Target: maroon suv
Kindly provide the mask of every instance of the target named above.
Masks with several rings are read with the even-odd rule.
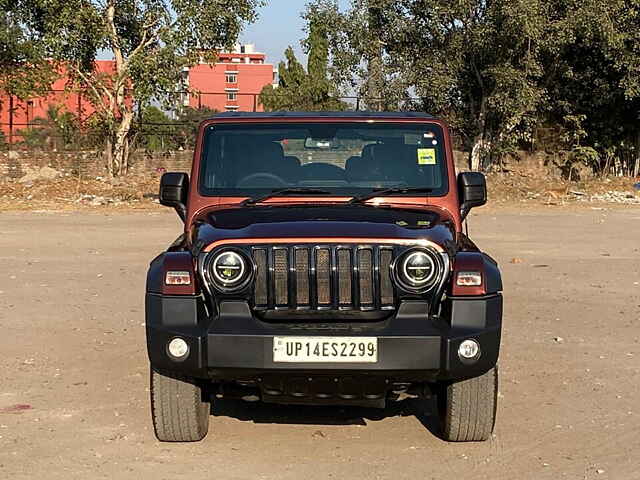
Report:
[[[161,179],[160,203],[174,208],[185,223],[184,233],[151,263],[146,286],[146,333],[151,372],[151,407],[156,436],[163,441],[197,441],[207,435],[211,398],[249,396],[276,403],[382,406],[402,393],[437,398],[444,440],[477,441],[490,438],[495,421],[502,311],[501,278],[496,262],[476,247],[463,231],[463,221],[471,208],[486,203],[485,176],[475,172],[455,173],[450,135],[445,123],[422,113],[315,112],[311,113],[229,113],[217,115],[200,125],[190,180],[185,173],[166,173]]]

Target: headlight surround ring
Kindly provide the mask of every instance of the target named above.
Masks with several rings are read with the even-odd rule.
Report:
[[[444,266],[441,259],[441,255],[429,248],[413,248],[404,252],[394,261],[392,269],[394,281],[398,287],[410,293],[417,294],[421,294],[426,292],[438,285],[444,273]]]
[[[234,292],[242,290],[249,284],[253,277],[254,271],[253,262],[241,251],[234,249],[225,249],[210,253],[204,265],[204,270],[211,285],[218,290],[222,292]]]

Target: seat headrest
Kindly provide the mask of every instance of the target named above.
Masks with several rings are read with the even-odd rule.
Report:
[[[401,146],[397,145],[383,144],[378,144],[373,146],[372,153],[374,159],[378,161],[390,161],[402,154],[402,150]]]
[[[362,150],[361,157],[364,159],[370,160],[372,158],[372,154],[373,148],[378,144],[368,144],[364,146]]]
[[[285,157],[284,155],[285,164],[289,167],[298,167],[302,164],[301,163],[298,157],[290,155],[286,155]]]
[[[257,145],[257,150],[262,155],[269,158],[280,158],[284,157],[284,152],[283,148],[281,144],[276,142],[265,142],[267,143]]]
[[[345,163],[345,170],[347,171],[351,169],[356,168],[356,165],[361,162],[362,158],[362,157],[354,155],[348,158]]]

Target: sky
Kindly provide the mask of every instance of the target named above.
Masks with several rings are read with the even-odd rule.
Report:
[[[300,16],[309,0],[268,0],[266,5],[259,9],[259,18],[255,23],[247,26],[240,37],[241,43],[254,43],[257,51],[265,53],[267,57],[267,62],[277,65],[279,61],[284,60],[284,51],[290,45],[294,48],[297,58],[306,65],[306,57],[301,50],[300,41],[305,35],[303,29],[305,25]],[[339,7],[344,8],[349,4],[349,0],[339,0]]]

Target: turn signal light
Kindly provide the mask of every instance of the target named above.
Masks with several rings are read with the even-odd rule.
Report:
[[[457,272],[456,283],[457,286],[478,286],[482,285],[482,276],[480,272],[465,271]]]
[[[167,271],[165,278],[165,285],[191,285],[191,279],[190,272],[186,271]]]

